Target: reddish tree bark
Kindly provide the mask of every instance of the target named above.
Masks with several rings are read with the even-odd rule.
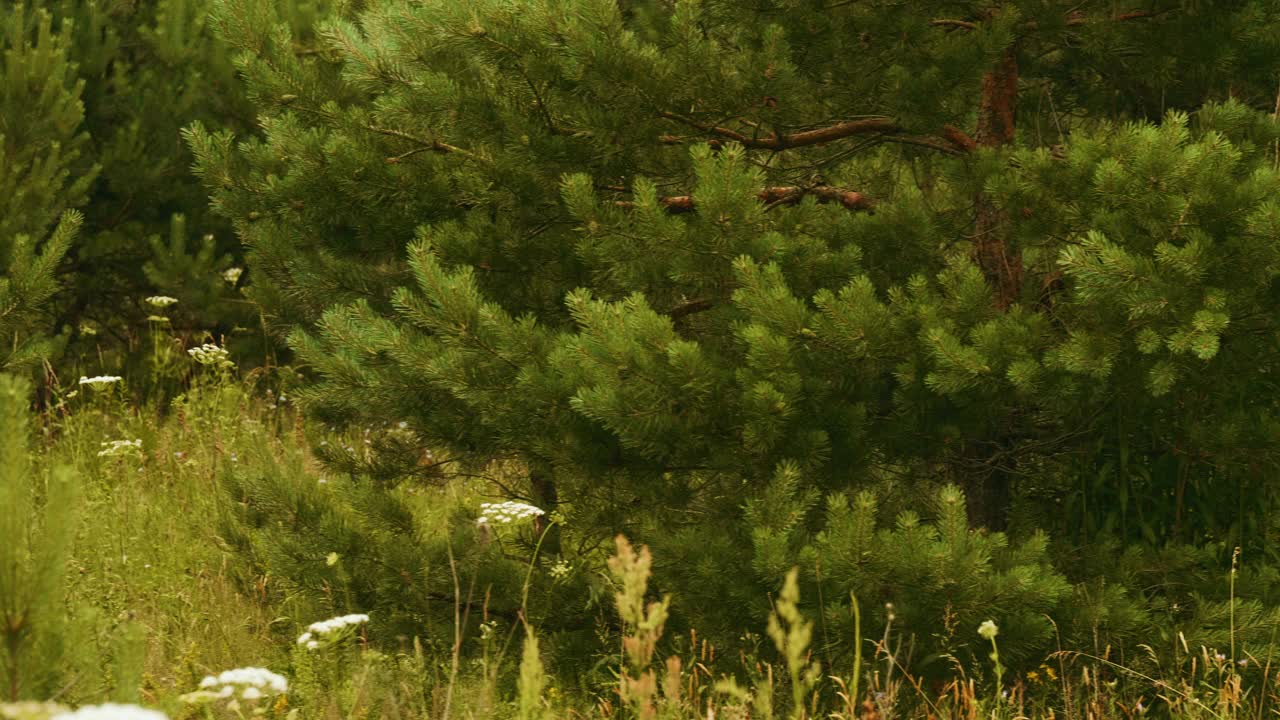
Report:
[[[995,305],[1004,311],[1020,297],[1023,280],[1023,264],[1019,249],[1010,245],[1008,213],[982,191],[974,198],[977,213],[972,254],[987,282],[995,290]],[[968,513],[971,524],[993,531],[1005,530],[1012,500],[1013,480],[1008,470],[995,461],[995,456],[1012,440],[997,436],[982,443],[967,444],[962,454],[974,467],[986,466],[982,471],[972,470],[965,476],[964,488],[966,492]],[[1018,77],[1016,46],[1010,46],[997,63],[983,78],[977,125],[974,141],[976,146],[996,148],[1014,143]]]
[[[1008,218],[1006,213],[995,205],[984,193],[979,193],[976,202],[977,213],[973,255],[988,282],[996,291],[996,306],[1004,311],[1019,298],[1023,282],[1023,265],[1020,251],[1010,246],[1008,239]],[[975,141],[978,146],[999,147],[1012,144],[1015,137],[1015,114],[1017,97],[1018,69],[1015,47],[1010,46],[995,67],[984,76]]]

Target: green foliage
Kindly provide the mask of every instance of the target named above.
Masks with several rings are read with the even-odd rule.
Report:
[[[72,658],[81,657],[64,602],[64,577],[75,534],[80,489],[76,473],[66,466],[48,470],[34,466],[29,445],[31,431],[28,412],[29,383],[9,375],[0,375],[0,506],[6,510],[0,514],[0,679],[5,700],[47,699],[63,685],[77,664]]]
[[[154,293],[175,296],[183,303],[176,309],[179,327],[208,327],[212,318],[228,329],[248,314],[234,304],[237,296],[218,274],[230,264],[224,255],[238,246],[224,222],[209,215],[205,198],[189,173],[190,157],[179,136],[179,128],[195,120],[245,131],[251,127],[252,116],[225,49],[207,28],[208,0],[161,0],[145,3],[79,0],[42,0],[70,36],[69,56],[76,64],[75,74],[84,89],[85,130],[92,140],[90,160],[102,168],[84,200],[85,228],[64,272],[66,289],[55,306],[57,321],[70,327],[74,335],[83,323],[98,331],[82,345],[134,336],[151,310],[141,299]],[[176,235],[185,234],[183,222],[218,248],[186,260]],[[162,245],[160,237],[174,238]]]
[[[1003,533],[973,532],[968,524],[963,493],[951,485],[936,491],[928,521],[912,510],[904,510],[889,522],[883,522],[881,502],[873,491],[833,494],[826,499],[821,532],[807,537],[805,518],[813,501],[780,492],[752,516],[755,525],[782,529],[754,535],[754,557],[776,559],[756,571],[764,574],[798,561],[805,570],[805,580],[825,599],[825,654],[851,663],[855,650],[848,642],[856,635],[850,597],[853,592],[870,608],[863,622],[873,627],[890,625],[906,635],[915,637],[915,670],[924,674],[949,672],[947,657],[982,659],[986,653],[976,645],[975,629],[985,620],[994,618],[1002,631],[1002,657],[1018,664],[1042,657],[1053,648],[1053,629],[1050,619],[1061,615],[1072,599],[1071,585],[1052,565],[1047,539],[1042,533],[1014,542]],[[781,525],[778,518],[791,518],[789,525]]]
[[[0,154],[0,331],[4,338],[0,366],[27,364],[40,357],[59,360],[61,348],[46,341],[54,336],[71,341],[69,361],[104,351],[133,352],[151,309],[142,299],[157,293],[176,297],[182,302],[173,312],[174,330],[186,336],[208,328],[227,335],[238,327],[258,325],[258,314],[223,274],[242,253],[227,220],[209,212],[207,195],[190,171],[192,157],[178,131],[191,122],[248,133],[253,127],[253,111],[225,46],[216,39],[208,22],[210,0],[33,0],[7,9],[0,19],[0,125],[4,136]],[[280,1],[280,8],[301,34],[326,10],[329,3]],[[189,230],[200,242],[188,241]]]
[[[404,520],[403,499],[440,475],[418,453],[429,446],[463,476],[480,475],[497,459],[515,469],[496,486],[574,519],[564,536],[591,547],[622,531],[669,559],[654,575],[680,601],[670,623],[741,648],[741,618],[762,618],[761,599],[795,563],[820,592],[828,628],[848,616],[845,597],[894,602],[894,623],[912,635],[923,672],[951,673],[946,656],[974,659],[977,624],[995,618],[1009,673],[1039,661],[1052,645],[1051,614],[1066,612],[1072,581],[1097,582],[1067,562],[1115,538],[1126,544],[1207,548],[1198,567],[1219,567],[1228,547],[1259,558],[1276,546],[1277,404],[1275,303],[1280,282],[1274,82],[1280,63],[1274,2],[1141,3],[1133,11],[1033,0],[984,6],[859,3],[614,2],[610,0],[350,3],[319,27],[306,55],[269,0],[220,0],[213,23],[235,49],[264,133],[253,138],[193,123],[185,134],[213,203],[247,246],[255,291],[309,375],[296,395],[316,419],[351,429],[404,422],[412,437],[332,455],[355,473],[347,511],[251,483],[232,489],[238,500],[267,496],[284,514],[305,512],[325,533],[298,545],[286,577],[315,574],[301,559],[327,543],[357,559],[376,548],[412,568],[440,562],[440,544]],[[1157,593],[1139,599],[1126,582],[1133,604],[1115,639],[1128,642]],[[415,609],[419,601],[364,589],[360,597]],[[390,527],[420,539],[418,548],[387,542]],[[459,538],[463,522],[436,526]]]
[[[545,670],[540,657],[537,638],[531,626],[527,626],[522,652],[518,688],[519,720],[539,720],[547,716],[543,703],[543,694],[546,682]]]
[[[800,598],[797,570],[793,569],[787,575],[773,615],[769,618],[768,631],[788,669],[792,698],[791,718],[798,720],[806,716],[806,700],[809,692],[820,676],[821,664],[808,662],[808,653],[812,639],[813,628],[812,623],[804,620],[797,607]]]
[[[90,138],[83,128],[84,110],[81,98],[84,86],[75,76],[74,59],[69,54],[72,39],[68,28],[56,32],[50,14],[18,4],[0,18],[0,133],[0,370],[23,366],[50,355],[54,348],[49,343],[58,328],[48,321],[48,302],[58,289],[58,269],[84,219],[73,208],[82,203],[98,169],[84,156]]]

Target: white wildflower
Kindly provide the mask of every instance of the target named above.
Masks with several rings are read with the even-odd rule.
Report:
[[[325,640],[341,635],[345,630],[368,622],[370,617],[366,614],[348,614],[313,623],[308,628],[297,640],[297,644],[308,649],[316,649],[320,644],[320,640]]]
[[[52,716],[51,720],[169,720],[164,713],[134,705],[108,703],[103,705],[85,706],[70,712],[63,712]]]
[[[242,274],[244,269],[239,267],[232,267],[223,271],[222,274],[224,281],[231,285],[236,285],[238,282]]]
[[[989,641],[994,640],[998,633],[998,626],[991,620],[987,620],[981,624],[978,630],[978,634]]]
[[[288,682],[283,676],[261,667],[245,667],[224,671],[215,676],[207,676],[200,683],[200,689],[212,693],[221,698],[232,697],[237,694],[244,699],[257,699],[265,696],[285,693],[288,689]]]
[[[142,442],[140,438],[133,440],[115,440],[99,443],[104,449],[96,453],[100,457],[110,457],[135,454],[141,454]]]
[[[552,567],[549,572],[552,577],[558,579],[565,577],[571,572],[572,566],[565,560],[561,559],[554,565]]]
[[[495,523],[500,524],[508,524],[529,518],[544,515],[545,511],[532,505],[513,501],[509,501],[501,503],[484,503],[480,505],[481,514],[477,522],[481,524]]]
[[[169,296],[158,295],[154,296],[146,297],[146,302],[154,307],[161,308],[167,307],[178,302],[178,299]]]
[[[101,375],[90,378],[83,375],[79,380],[79,385],[88,385],[96,388],[120,382],[124,379],[120,376],[115,376]]]
[[[229,360],[229,354],[227,350],[215,344],[206,343],[196,348],[192,348],[188,350],[188,354],[194,359],[202,365],[213,366],[221,368],[230,368],[234,366],[233,362]]]

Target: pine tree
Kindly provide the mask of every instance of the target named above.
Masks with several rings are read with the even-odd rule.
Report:
[[[225,219],[208,211],[208,196],[190,170],[192,159],[179,129],[194,121],[243,133],[253,128],[253,110],[226,48],[208,28],[209,0],[30,0],[0,14],[6,49],[1,132],[6,136],[0,228],[0,260],[12,286],[0,295],[0,307],[13,306],[0,323],[12,361],[56,354],[52,345],[14,345],[13,338],[38,306],[44,330],[79,343],[74,352],[104,345],[127,347],[153,310],[143,299],[156,293],[177,297],[181,302],[171,313],[178,331],[229,333],[235,325],[256,323],[256,315],[223,273],[238,263],[240,245]],[[328,0],[282,0],[276,4],[298,34],[309,33],[315,19],[327,11]],[[54,238],[49,236],[63,209],[77,208]]]
[[[1109,534],[1158,544],[1169,538],[1260,545],[1277,535],[1269,483],[1277,464],[1275,303],[1280,297],[1280,127],[1273,112],[1280,61],[1280,11],[1273,3],[1137,0],[1128,6],[1048,0],[928,3],[551,0],[418,3],[384,0],[353,4],[321,28],[312,51],[301,55],[265,0],[218,0],[215,19],[251,87],[265,136],[240,139],[194,125],[187,133],[205,184],[248,248],[258,294],[314,379],[302,396],[311,412],[329,422],[380,423],[397,418],[459,465],[514,458],[528,473],[520,492],[548,509],[562,504],[580,534],[604,538],[622,529],[670,563],[658,573],[717,599],[696,620],[708,625],[753,616],[782,568],[814,556],[842,493],[878,488],[891,515],[926,504],[943,480],[963,488],[972,524],[1027,537],[1040,525],[1066,548]],[[1063,596],[1048,569],[1019,575],[1037,589],[1014,615]],[[986,581],[961,575],[953,591],[966,598]],[[944,557],[969,533],[944,531]],[[893,586],[866,589],[892,600]]]
[[[207,213],[207,200],[189,171],[190,157],[178,129],[194,119],[243,132],[251,127],[252,111],[236,78],[226,49],[206,28],[208,0],[160,0],[145,3],[93,0],[35,0],[53,14],[56,25],[69,34],[68,52],[82,86],[89,156],[101,169],[85,196],[83,233],[62,270],[64,290],[53,305],[54,320],[68,329],[73,339],[84,338],[79,349],[133,339],[153,310],[142,299],[155,294],[172,295],[182,302],[171,312],[179,330],[209,325],[226,331],[240,319],[252,316],[236,304],[238,294],[219,274],[230,266],[237,243],[223,220]],[[189,230],[215,244],[217,252],[183,258],[172,240],[175,215],[182,215]],[[191,260],[204,260],[204,265],[191,266]]]
[[[6,510],[0,517],[0,697],[11,702],[21,699],[47,699],[65,684],[71,668],[80,666],[69,662],[73,656],[85,653],[69,641],[71,624],[63,592],[63,578],[75,532],[77,477],[70,468],[57,468],[52,472],[34,467],[29,446],[28,399],[31,391],[27,381],[0,373],[0,500]]]
[[[58,288],[56,271],[81,225],[81,217],[73,208],[83,202],[96,170],[82,156],[89,138],[83,127],[82,83],[77,81],[69,55],[70,33],[54,31],[49,13],[33,12],[20,3],[0,19],[0,140],[0,370],[24,366],[50,354],[52,328],[48,319],[48,301]]]

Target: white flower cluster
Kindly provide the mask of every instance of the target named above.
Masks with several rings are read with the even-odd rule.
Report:
[[[222,274],[224,281],[231,285],[236,285],[243,272],[243,268],[237,267],[232,267],[223,271]]]
[[[491,523],[508,524],[529,518],[544,515],[545,511],[532,505],[513,501],[508,501],[500,503],[482,503],[480,507],[481,513],[476,524],[485,525]]]
[[[141,453],[142,443],[141,439],[133,440],[115,440],[99,443],[104,449],[96,453],[100,457],[111,457],[125,455],[133,455]]]
[[[168,720],[168,716],[161,712],[134,705],[108,703],[100,705],[82,707],[74,711],[60,713],[54,716],[49,720]]]
[[[145,299],[147,303],[155,307],[161,308],[169,306],[178,302],[178,299],[168,296],[157,295],[148,297]]]
[[[572,565],[562,559],[549,569],[549,574],[554,578],[561,579],[569,575],[572,571]]]
[[[90,378],[83,375],[79,380],[79,385],[89,385],[96,388],[117,383],[124,379],[120,376],[115,376],[101,375]]]
[[[347,628],[368,622],[370,617],[366,614],[348,614],[313,623],[308,628],[297,640],[297,644],[304,646],[308,649],[315,649],[320,646],[320,641]]]
[[[196,348],[192,348],[188,350],[188,354],[198,362],[203,365],[215,366],[221,368],[230,368],[234,365],[229,359],[229,353],[223,348],[215,344],[206,343]]]
[[[245,700],[255,700],[265,696],[282,694],[288,691],[288,681],[282,676],[260,667],[246,667],[224,671],[218,675],[205,677],[200,684],[201,689],[216,693],[217,697],[232,697],[237,695]]]
[[[993,641],[998,633],[998,626],[991,620],[985,620],[980,626],[978,630],[978,634],[989,641]]]

